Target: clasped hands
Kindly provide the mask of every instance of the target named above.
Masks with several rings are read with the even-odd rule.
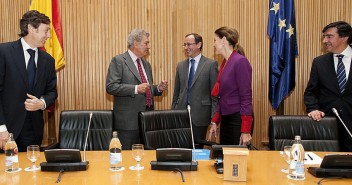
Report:
[[[29,111],[36,111],[43,108],[44,106],[44,102],[36,97],[27,93],[27,97],[28,97],[25,101],[24,103],[25,107],[26,110]]]
[[[147,83],[142,83],[137,86],[137,90],[139,94],[145,94],[147,90],[150,90],[150,85]],[[164,80],[163,81],[162,80],[158,86],[158,90],[161,92],[168,89],[168,82]]]

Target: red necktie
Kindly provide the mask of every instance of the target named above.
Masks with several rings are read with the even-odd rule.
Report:
[[[142,83],[148,83],[142,69],[142,66],[141,66],[139,58],[136,60],[137,64],[139,73],[142,80]],[[147,106],[151,106],[152,104],[152,100],[151,93],[150,89],[146,91],[146,104]]]

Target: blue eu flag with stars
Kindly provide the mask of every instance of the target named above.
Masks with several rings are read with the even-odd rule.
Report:
[[[292,91],[295,86],[295,58],[298,54],[295,19],[294,0],[269,0],[270,2],[269,6],[268,29],[268,35],[270,38],[270,58],[269,91],[269,98],[271,102],[273,108],[276,110],[288,94]]]

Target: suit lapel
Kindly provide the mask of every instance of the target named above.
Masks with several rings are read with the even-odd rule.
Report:
[[[352,73],[351,75],[352,71],[352,59],[351,61],[350,70],[347,82],[346,87],[344,92],[349,92],[352,90],[350,90],[352,86]]]
[[[45,63],[44,65],[45,60],[43,55],[43,51],[41,51],[38,47],[38,55],[37,68],[36,72],[35,79],[33,87],[34,90],[36,88],[34,88],[36,84],[38,79],[42,79],[44,78],[39,75],[44,75],[43,71],[45,70]]]
[[[18,42],[14,42],[12,50],[12,55],[14,58],[13,62],[15,63],[18,69],[20,75],[27,87],[27,89],[29,85],[28,83],[28,79],[26,67],[24,55],[23,50],[23,48],[20,40],[16,41]]]
[[[141,59],[143,64],[144,69],[146,73],[148,81],[149,84],[152,85],[152,71],[150,67],[144,59]]]
[[[141,84],[142,82],[142,81],[140,77],[139,73],[133,61],[132,60],[132,59],[128,53],[129,52],[125,52],[124,56],[125,60],[125,63],[130,70],[133,74],[140,82]]]
[[[184,81],[184,85],[185,83],[187,88],[188,81],[189,71],[189,59],[188,59],[184,61],[181,66],[180,73],[181,74],[183,75],[181,79]]]
[[[341,95],[341,93],[338,81],[336,72],[334,64],[334,57],[332,53],[330,53],[330,55],[328,57],[327,66],[328,64],[327,69],[328,71],[326,75],[329,79],[333,80],[333,82],[335,90],[336,93]],[[331,76],[329,75],[330,73],[331,75]],[[329,76],[331,77],[328,77]]]
[[[143,58],[141,58],[145,72],[146,73],[148,82],[150,86],[151,96],[152,94],[152,100],[153,98],[154,91],[153,87],[152,72],[151,66],[149,65],[148,64]]]

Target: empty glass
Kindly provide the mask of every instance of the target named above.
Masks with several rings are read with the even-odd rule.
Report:
[[[144,168],[144,167],[140,165],[140,162],[144,155],[144,148],[143,144],[133,144],[132,147],[132,157],[136,160],[137,164],[134,166],[129,167],[130,170],[143,170]]]
[[[31,145],[27,147],[27,158],[32,162],[32,166],[30,167],[25,168],[25,171],[33,171],[40,170],[40,167],[35,166],[35,163],[38,158],[39,158],[40,154],[40,150],[38,145]]]
[[[292,146],[284,146],[283,154],[282,154],[284,159],[289,166],[290,163],[290,154]],[[285,173],[288,173],[288,168],[284,169],[280,170]]]

